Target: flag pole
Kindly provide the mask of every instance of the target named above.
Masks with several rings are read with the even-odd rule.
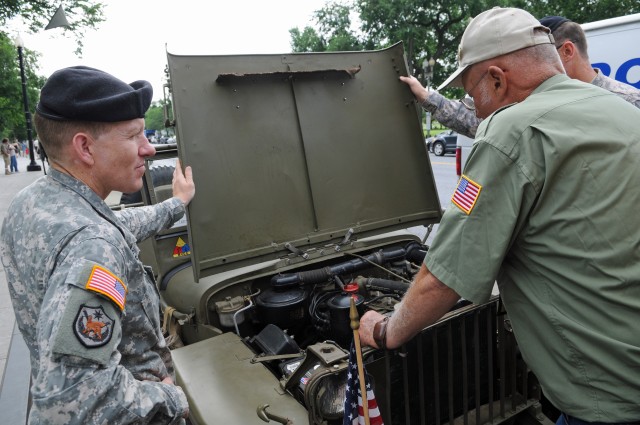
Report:
[[[366,390],[364,371],[361,347],[359,335],[359,317],[353,296],[350,299],[350,324],[353,331],[354,339],[354,343],[356,354],[356,358],[362,403],[365,425],[370,425],[369,411],[368,398]]]

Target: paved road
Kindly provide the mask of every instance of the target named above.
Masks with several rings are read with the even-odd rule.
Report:
[[[440,157],[430,153],[430,159],[438,192],[443,209],[448,206],[449,201],[458,181],[458,177],[455,170],[455,155],[447,155]]]
[[[451,197],[456,187],[458,179],[455,168],[455,155],[436,156],[432,153],[429,153],[432,168],[440,202],[443,209],[445,209],[449,206]],[[425,227],[415,227],[409,230],[423,239],[426,233]],[[433,228],[432,232],[426,240],[427,246],[431,243],[438,227],[437,223]]]

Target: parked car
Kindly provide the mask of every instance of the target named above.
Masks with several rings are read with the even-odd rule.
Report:
[[[444,132],[432,137],[426,139],[427,148],[429,152],[433,152],[436,156],[442,156],[446,153],[455,153],[457,141],[458,133],[452,130],[448,130]]]

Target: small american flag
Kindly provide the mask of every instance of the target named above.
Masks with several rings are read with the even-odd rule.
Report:
[[[349,364],[347,372],[347,385],[345,391],[345,396],[343,425],[364,425],[365,423],[358,373],[355,345],[352,340],[349,358]],[[364,370],[365,382],[369,411],[370,425],[383,425],[383,421],[379,410],[375,396],[370,384],[366,370]]]
[[[452,197],[452,202],[467,214],[470,214],[479,196],[482,186],[481,186],[467,177],[463,175],[460,180],[456,189]]]
[[[112,273],[105,268],[95,265],[87,282],[85,288],[102,294],[106,296],[117,304],[120,309],[124,310],[127,289],[123,282]]]

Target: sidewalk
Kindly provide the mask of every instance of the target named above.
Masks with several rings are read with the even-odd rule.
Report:
[[[26,398],[28,394],[28,387],[30,370],[28,350],[15,324],[15,318],[10,299],[4,268],[0,265],[0,405],[0,409],[3,413],[3,423],[19,424],[25,421]],[[10,175],[0,174],[3,189],[0,193],[0,223],[3,221],[12,200],[19,191],[40,177],[44,175],[43,170],[26,172],[30,161],[29,157],[18,157],[18,172]],[[42,168],[42,163],[38,163]]]

